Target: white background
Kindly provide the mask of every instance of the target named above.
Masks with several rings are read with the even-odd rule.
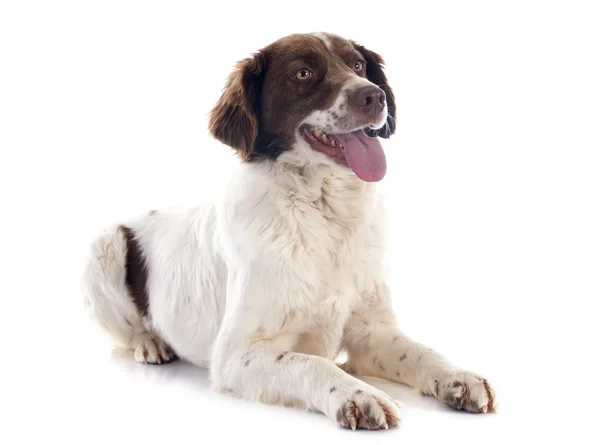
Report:
[[[369,2],[281,1],[270,5],[258,3],[119,1],[5,1],[0,4],[0,183],[2,211],[0,236],[1,426],[3,443],[228,443],[357,443],[541,443],[542,438],[564,439],[571,443],[596,443],[598,407],[598,300],[600,293],[600,17],[596,1],[507,1]],[[287,33],[325,31],[352,38],[383,55],[398,102],[398,133],[385,144],[389,170],[379,189],[386,195],[390,216],[390,252],[395,302],[403,329],[414,338],[435,347],[458,364],[485,375],[497,387],[501,404],[499,414],[483,416],[455,413],[398,385],[376,383],[404,402],[402,427],[388,432],[347,432],[320,415],[242,402],[208,390],[207,373],[184,364],[149,368],[113,353],[84,314],[79,287],[82,259],[91,240],[105,225],[150,209],[207,201],[226,181],[237,161],[229,149],[208,138],[206,119],[234,62]]]

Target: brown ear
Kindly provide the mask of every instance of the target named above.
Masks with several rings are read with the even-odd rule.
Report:
[[[247,160],[250,156],[259,130],[259,123],[257,114],[258,104],[261,95],[262,81],[265,65],[262,55],[258,54],[253,57],[239,62],[234,71],[229,77],[221,97],[210,113],[209,124],[210,134],[219,141],[235,149],[243,160]]]
[[[378,54],[365,48],[364,46],[354,43],[355,48],[362,53],[366,61],[366,72],[368,80],[380,87],[385,92],[388,109],[388,115],[387,124],[379,130],[368,130],[369,135],[389,138],[395,132],[396,124],[395,118],[396,116],[396,110],[394,93],[389,85],[384,70],[383,72],[384,63],[383,58]]]

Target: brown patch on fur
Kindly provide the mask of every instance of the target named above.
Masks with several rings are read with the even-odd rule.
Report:
[[[161,354],[161,355],[164,360],[164,364],[171,362],[179,358],[175,353],[173,349],[167,344],[165,342],[164,346],[165,354]],[[164,339],[163,342],[164,344]]]
[[[363,393],[363,391],[361,390],[357,390],[356,389],[355,394],[359,395]]]
[[[441,395],[438,388],[438,399],[442,400],[446,405],[454,409],[457,409],[457,398],[448,390],[448,386],[449,385],[445,384],[442,389]],[[462,398],[467,398],[466,388],[467,387],[463,388]],[[460,403],[461,407],[465,404],[461,401]]]
[[[265,340],[265,329],[262,327],[260,327],[253,332],[250,338],[251,342],[254,343],[260,342],[264,340]]]
[[[347,401],[339,408],[336,414],[336,420],[342,427],[350,429],[350,428],[355,429],[357,425],[358,417],[358,409],[354,402],[350,401]]]
[[[125,237],[126,245],[125,272],[125,281],[128,292],[141,318],[149,318],[149,300],[147,288],[147,265],[145,256],[143,250],[138,242],[132,229],[120,224],[119,228]],[[172,348],[161,339],[164,344],[167,357],[162,357],[165,361],[160,361],[161,355],[160,349],[158,355],[158,364],[170,362],[178,358]],[[145,347],[143,351],[144,361],[147,358],[148,352]]]
[[[283,320],[281,324],[282,327],[284,327],[293,322],[296,317],[296,311],[293,309],[292,309],[284,315]]]
[[[243,160],[248,160],[252,152],[253,146],[258,134],[258,120],[256,114],[256,109],[260,94],[264,64],[263,58],[259,55],[243,60],[238,63],[235,70],[229,77],[220,99],[210,113],[209,124],[209,132],[214,138],[235,149]]]
[[[300,400],[293,398],[286,398],[282,403],[284,407],[291,408],[298,408],[303,406],[304,404]]]
[[[384,367],[382,363],[383,362],[379,362],[379,367],[381,372],[384,372]]]
[[[470,398],[469,388],[466,384],[457,381],[450,383],[446,383],[442,389],[442,393],[440,394],[437,388],[438,393],[436,397],[449,407],[458,410],[465,409],[470,412],[478,412],[478,409],[475,404]],[[462,387],[462,393],[461,397],[456,397],[450,388],[454,389]]]
[[[351,41],[328,34],[333,48],[328,49],[319,37],[308,34],[294,34],[280,39],[264,48],[251,57],[239,62],[227,81],[221,97],[210,113],[209,130],[213,137],[236,150],[243,160],[276,159],[282,152],[291,148],[298,125],[314,110],[325,110],[331,107],[346,81],[358,75],[376,84],[386,93],[389,111],[388,126],[375,133],[387,138],[394,132],[395,124],[394,120],[395,112],[394,96],[382,69],[383,60],[379,55]],[[308,80],[298,81],[294,74],[301,69],[307,69],[313,74]],[[365,68],[358,73],[353,70],[355,62],[364,60]]]
[[[289,352],[284,352],[280,354],[276,359],[276,361],[281,361],[288,353]]]
[[[402,361],[406,359],[407,357],[407,353],[405,353],[399,357],[399,361]]]
[[[248,367],[251,361],[252,360],[246,360],[245,365],[244,363],[244,367]]]
[[[261,118],[265,133],[278,136],[276,141],[285,143],[294,137],[293,132],[301,121],[314,110],[324,110],[332,106],[345,81],[354,75],[349,66],[345,65],[337,52],[330,52],[318,36],[297,34],[285,37],[268,46],[262,51],[267,57],[269,66],[265,81],[262,98],[263,104],[263,111]],[[313,74],[307,81],[299,82],[293,77],[296,71],[304,68],[309,69]]]
[[[451,408],[458,410],[464,410],[473,413],[479,413],[484,412],[484,409],[478,406],[475,401],[471,398],[470,389],[466,383],[459,381],[446,382],[440,389],[439,381],[435,380],[435,396],[446,405]],[[488,405],[486,406],[487,412],[493,412],[493,398],[491,390],[485,380],[483,382],[485,388],[488,393]],[[456,397],[454,394],[457,388],[462,388],[460,397]]]
[[[371,430],[376,429],[380,429],[383,427],[378,422],[376,418],[373,414],[371,406],[368,404],[364,404],[362,407],[362,412],[364,415],[364,420],[367,428]]]
[[[336,391],[336,387],[334,386],[332,386],[329,391],[329,393],[332,393]]]
[[[366,415],[368,416],[371,415],[372,411],[370,405],[368,404],[364,404],[363,407],[362,412]]]
[[[396,124],[395,120],[396,114],[395,96],[388,82],[383,68],[384,64],[383,58],[378,54],[365,48],[365,47],[354,42],[354,47],[363,54],[366,60],[366,75],[367,79],[379,87],[385,92],[388,109],[388,114],[387,125],[378,130],[366,130],[370,136],[378,136],[384,138],[389,138],[395,132]]]
[[[126,243],[125,274],[126,285],[130,296],[139,314],[143,319],[149,316],[149,303],[147,289],[147,268],[146,259],[141,247],[136,239],[133,231],[131,228],[121,225],[119,228],[125,237]]]
[[[490,413],[495,412],[494,403],[494,397],[493,397],[491,389],[488,382],[484,378],[483,382],[488,398],[487,413]]]
[[[151,210],[150,212],[149,210],[149,215],[152,216],[156,214],[157,210]]]

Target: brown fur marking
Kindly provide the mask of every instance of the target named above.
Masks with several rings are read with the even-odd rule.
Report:
[[[484,378],[483,382],[488,398],[487,413],[491,413],[495,411],[494,406],[494,399],[488,382]]]
[[[146,259],[141,247],[136,238],[133,230],[121,224],[119,228],[123,234],[126,240],[125,279],[127,288],[130,296],[139,314],[143,318],[148,317],[149,313],[149,303],[147,289],[147,268]]]
[[[388,138],[395,129],[395,109],[394,96],[382,69],[383,63],[381,56],[351,41],[328,34],[333,49],[328,49],[319,37],[308,34],[293,34],[273,42],[249,58],[239,62],[227,81],[221,97],[211,111],[209,121],[209,131],[214,138],[235,149],[243,160],[275,159],[284,151],[290,149],[296,136],[295,132],[302,120],[314,110],[325,110],[331,107],[347,80],[357,76],[366,78],[384,91],[387,97],[389,117],[387,126],[377,131],[368,130],[369,134]],[[294,77],[295,71],[306,68],[313,74],[307,81],[297,81]],[[364,61],[365,68],[356,73],[353,68],[356,61]]]

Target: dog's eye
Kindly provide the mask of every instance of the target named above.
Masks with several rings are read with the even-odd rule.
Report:
[[[295,77],[297,80],[304,81],[308,80],[312,76],[312,72],[307,69],[301,69],[296,72]]]
[[[356,61],[354,65],[354,70],[355,72],[359,72],[362,71],[363,67],[363,63],[360,61]]]

